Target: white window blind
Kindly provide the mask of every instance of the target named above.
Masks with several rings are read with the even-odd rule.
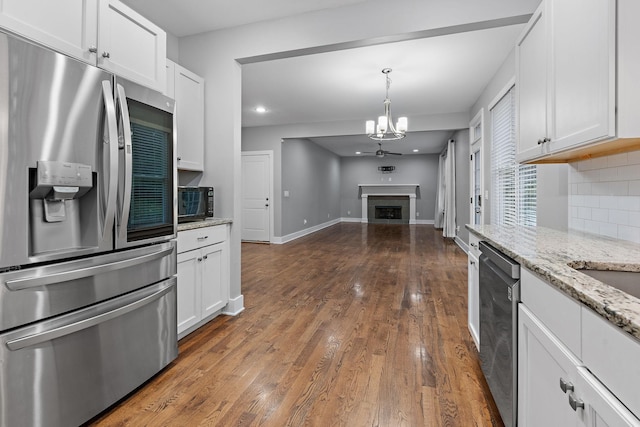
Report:
[[[491,163],[493,194],[491,210],[492,214],[491,223],[502,225],[515,225],[536,226],[536,198],[537,178],[535,165],[518,165],[515,160],[516,151],[515,130],[515,97],[513,86],[498,102],[491,110],[492,139]]]

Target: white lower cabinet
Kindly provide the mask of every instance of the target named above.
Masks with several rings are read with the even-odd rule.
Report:
[[[575,413],[569,405],[568,396],[561,388],[562,381],[568,384],[575,383],[579,362],[548,330],[527,308],[520,304],[519,312],[518,383],[518,427],[567,426],[579,426]]]
[[[479,350],[480,327],[479,310],[479,257],[480,253],[479,248],[479,238],[471,233],[469,235],[469,241],[470,245],[468,255],[468,328],[476,346]]]
[[[518,427],[557,426],[572,426],[607,427],[628,426],[640,427],[640,420],[627,408],[634,403],[634,394],[625,395],[624,390],[638,388],[634,373],[638,371],[633,363],[621,363],[618,348],[612,345],[602,349],[597,341],[599,335],[606,334],[614,339],[624,338],[624,345],[636,345],[625,348],[632,358],[635,351],[640,352],[640,343],[625,335],[583,306],[574,311],[576,302],[536,277],[526,269],[522,269],[522,302],[519,306],[518,355]],[[600,348],[599,354],[609,363],[594,358],[593,366],[590,366],[589,349],[595,345]],[[606,366],[605,372],[618,373],[609,376],[598,374],[601,366]],[[598,324],[606,332],[600,333]],[[570,348],[582,354],[577,356]],[[619,389],[619,396],[612,393]],[[570,341],[569,347],[564,340]],[[591,331],[597,332],[594,337]]]
[[[229,254],[227,232],[227,225],[216,226],[178,232],[177,274],[178,278],[177,300],[178,334],[180,338],[202,325],[215,316],[229,301]]]

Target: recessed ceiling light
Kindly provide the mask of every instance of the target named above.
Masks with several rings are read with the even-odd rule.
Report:
[[[261,106],[259,106],[255,108],[255,111],[259,113],[265,113],[267,111],[265,107]]]
[[[356,151],[355,154],[359,155],[362,154],[360,151]]]
[[[417,149],[413,149],[413,152],[419,152],[419,150]]]

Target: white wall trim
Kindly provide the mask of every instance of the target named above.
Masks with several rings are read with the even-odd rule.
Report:
[[[434,225],[434,220],[416,220],[415,224],[420,225]]]
[[[242,294],[235,298],[230,298],[227,304],[222,311],[222,314],[233,316],[240,314],[244,309],[244,298]]]
[[[488,109],[489,111],[493,109],[497,103],[501,100],[512,87],[515,86],[515,76],[511,77],[507,84],[500,90],[494,98],[488,105]]]
[[[341,219],[340,217],[340,222],[356,223],[360,223],[362,222],[362,218],[346,217],[342,217]]]
[[[454,241],[467,255],[469,252],[469,247],[467,243],[458,236],[457,235],[454,239]]]
[[[331,226],[339,223],[342,221],[339,219],[335,219],[309,228],[308,228],[280,237],[274,237],[273,242],[271,243],[280,244],[286,243],[305,236],[313,233],[320,230]]]

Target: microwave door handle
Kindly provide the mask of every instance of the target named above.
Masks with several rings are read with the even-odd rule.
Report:
[[[119,223],[117,240],[126,242],[127,236],[127,227],[130,210],[131,191],[132,183],[132,147],[131,128],[125,90],[120,84],[116,84],[116,97],[120,112],[121,126],[119,138],[119,147],[124,153],[124,176],[123,189],[121,203],[121,209],[119,213]]]
[[[106,185],[105,192],[107,196],[103,230],[102,235],[102,241],[106,240],[112,232],[113,223],[116,209],[117,187],[118,173],[117,166],[118,146],[117,142],[118,140],[117,119],[112,87],[110,81],[106,80],[102,82],[102,87],[105,110],[105,135],[103,135],[103,152],[106,152],[108,160],[108,170],[104,172],[108,174],[108,182]]]

